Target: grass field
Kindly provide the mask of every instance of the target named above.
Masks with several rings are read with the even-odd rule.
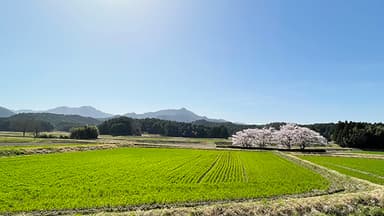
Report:
[[[371,154],[384,155],[384,151],[367,151],[359,150],[355,150],[350,153],[356,153]]]
[[[154,135],[132,136],[120,136],[100,135],[97,140],[76,140],[70,139],[48,138],[34,138],[31,133],[26,133],[25,138],[21,132],[14,132],[0,131],[0,146],[23,145],[27,145],[56,144],[58,143],[62,144],[77,143],[96,143],[132,145],[155,145],[161,147],[161,146],[180,147],[184,147],[188,148],[192,147],[199,148],[209,148],[213,149],[216,147],[216,143],[232,143],[227,139],[203,138],[194,138],[172,137],[166,137]],[[54,132],[47,132],[43,134],[52,135],[56,137],[63,136],[69,136],[69,133],[56,131]]]
[[[341,157],[321,156],[301,156],[301,158],[305,159],[318,164],[335,170],[348,175],[363,179],[379,184],[384,185],[384,160],[380,159],[356,158]]]
[[[12,137],[4,136],[0,136],[0,143],[22,143],[35,142],[39,142],[43,141],[42,139],[30,137]]]
[[[120,149],[68,153],[11,157],[0,158],[0,213],[5,212],[103,207],[150,204],[181,203],[186,202],[268,197],[286,194],[294,194],[312,191],[316,189],[323,190],[328,188],[329,182],[318,174],[290,162],[270,152],[249,152],[179,149],[118,148]]]
[[[53,143],[93,143],[97,141],[93,140],[77,140],[70,139],[48,138],[35,138],[32,133],[26,133],[24,138],[23,133],[19,132],[0,131],[0,146],[15,145],[39,145]],[[69,135],[69,133],[63,132],[47,132],[41,134],[48,134],[53,135],[57,137],[61,135]]]
[[[0,152],[3,150],[17,150],[32,149],[45,148],[49,149],[50,148],[69,147],[74,147],[81,146],[85,147],[86,146],[94,146],[99,145],[101,144],[94,143],[90,144],[78,143],[67,143],[49,144],[41,144],[43,143],[36,144],[34,145],[30,143],[26,143],[26,145],[20,145],[16,146],[8,145],[0,145]]]
[[[228,141],[227,139],[211,138],[195,138],[175,137],[169,137],[152,135],[134,136],[119,136],[101,135],[100,138],[103,139],[120,139],[134,141],[146,141],[151,142],[149,141],[156,142],[167,141],[171,142],[192,143],[211,143]]]

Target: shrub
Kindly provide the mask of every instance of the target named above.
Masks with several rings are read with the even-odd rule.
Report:
[[[57,138],[57,137],[51,134],[48,134],[44,133],[39,135],[38,134],[37,138]]]
[[[124,117],[118,117],[120,118],[111,119],[104,122],[98,126],[98,128],[101,134],[108,134],[114,136],[135,135],[141,136],[141,131],[140,126],[136,121],[130,118]]]
[[[69,139],[69,136],[65,135],[60,135],[59,138],[62,139]]]
[[[99,135],[99,131],[98,131],[97,127],[93,126],[83,126],[85,127],[72,128],[70,132],[70,138],[73,139],[97,139],[98,135]]]

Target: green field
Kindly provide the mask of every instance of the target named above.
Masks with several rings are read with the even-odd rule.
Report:
[[[18,144],[39,145],[53,143],[92,143],[96,141],[94,140],[77,140],[69,139],[49,138],[36,138],[32,136],[34,135],[30,133],[26,133],[24,137],[22,132],[14,132],[0,131],[0,146],[4,146]],[[40,133],[43,134],[47,134],[52,135],[56,137],[58,137],[61,135],[69,135],[69,133],[63,132],[47,132],[45,133]]]
[[[355,150],[350,153],[356,153],[371,154],[380,155],[384,155],[384,151],[369,151],[359,150]]]
[[[4,157],[11,156],[29,154],[37,154],[40,152],[49,152],[51,153],[61,151],[59,150],[66,151],[79,151],[79,149],[90,149],[92,148],[96,149],[96,147],[102,148],[103,147],[107,145],[95,143],[90,144],[78,143],[69,143],[47,144],[37,144],[25,143],[28,145],[20,145],[14,146],[4,145],[0,145],[0,157]]]
[[[23,143],[34,142],[38,142],[43,141],[42,139],[30,137],[22,137],[0,136],[0,143]]]
[[[384,185],[384,159],[355,158],[342,157],[322,156],[301,156],[302,159],[305,159],[318,164],[335,170],[348,175],[367,180],[375,183]]]
[[[290,162],[270,152],[249,152],[205,150],[142,148],[120,148],[118,149],[42,155],[8,157],[0,158],[0,213],[5,212],[103,207],[150,204],[181,203],[186,202],[266,197],[307,192],[317,189],[323,190],[328,188],[329,182],[318,174]]]
[[[56,138],[34,138],[31,133],[26,133],[25,138],[21,132],[14,132],[0,131],[0,146],[25,145],[36,145],[40,146],[53,144],[88,143],[92,144],[97,143],[131,145],[155,145],[161,147],[161,146],[180,147],[184,147],[188,148],[192,147],[197,148],[209,148],[213,149],[216,147],[216,143],[231,143],[229,139],[206,138],[195,138],[173,137],[167,137],[155,135],[131,136],[120,136],[100,135],[97,140],[84,140],[62,139],[58,138],[60,136],[69,136],[69,133],[56,131],[54,132],[46,132],[41,134],[54,135]]]

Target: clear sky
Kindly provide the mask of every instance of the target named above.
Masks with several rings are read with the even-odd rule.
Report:
[[[257,123],[284,121],[304,123],[344,120],[369,121],[384,121],[384,1],[380,0],[264,0],[63,0],[0,0],[0,105],[13,109],[46,109],[62,105],[73,106],[90,105],[109,113],[146,112],[166,108],[185,107],[199,114],[238,122]]]

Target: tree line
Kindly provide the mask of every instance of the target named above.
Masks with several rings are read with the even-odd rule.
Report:
[[[343,147],[350,147],[372,149],[384,149],[384,123],[374,123],[354,122],[350,122],[346,121],[344,122],[338,122],[336,126],[332,137],[335,142]]]
[[[47,113],[22,113],[6,118],[0,118],[0,130],[5,131],[20,131],[25,129],[27,133],[28,132],[33,132],[36,128],[45,131],[49,131],[48,129],[60,131],[67,131],[69,132],[71,128],[84,126],[85,125],[98,125],[102,121],[88,117],[84,117],[75,115],[66,115]],[[43,122],[50,125],[49,127],[37,127],[30,124],[34,122]]]
[[[21,119],[14,119],[11,121],[0,121],[0,130],[3,131],[13,131],[22,132],[24,137],[27,132],[32,132],[35,137],[39,136],[40,132],[49,132],[53,130],[54,126],[50,123],[46,121],[36,119],[32,118],[23,118]]]
[[[217,126],[207,126],[196,124],[171,121],[150,118],[146,119],[134,119],[126,117],[118,117],[120,118],[110,119],[97,126],[101,134],[107,134],[116,136],[121,135],[140,135],[143,133],[154,134],[158,134],[164,136],[182,137],[201,138],[228,138],[230,135],[227,128],[223,125]]]

